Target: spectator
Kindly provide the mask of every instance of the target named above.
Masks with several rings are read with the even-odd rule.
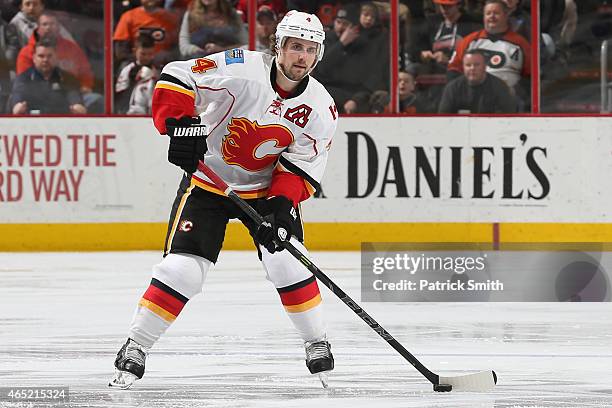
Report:
[[[463,75],[449,82],[445,88],[442,96],[438,112],[443,113],[515,113],[517,108],[515,99],[507,85],[504,81],[486,72],[486,64],[487,58],[481,50],[468,50],[463,57]]]
[[[416,33],[414,42],[409,49],[410,60],[415,63],[414,68],[418,75],[420,87],[423,91],[424,97],[430,107],[428,110],[436,111],[446,80],[448,63],[458,44],[470,33],[482,28],[482,23],[476,21],[470,16],[463,12],[461,5],[461,0],[433,0],[436,7],[436,13],[428,17],[425,25]]]
[[[509,11],[505,3],[501,0],[487,0],[484,9],[484,29],[470,34],[462,40],[449,63],[449,78],[453,78],[461,74],[463,68],[462,61],[466,51],[476,49],[482,50],[487,58],[487,72],[505,81],[510,88],[520,99],[525,101],[529,99],[529,78],[531,73],[530,58],[531,53],[529,44],[525,38],[509,29]]]
[[[504,0],[504,2],[507,6],[509,10],[509,21],[510,29],[515,32],[519,34],[525,38],[529,41],[531,40],[531,18],[530,13],[525,12],[524,8],[520,5],[522,0]]]
[[[127,11],[123,13],[116,27],[113,37],[116,63],[120,64],[124,61],[129,58],[135,42],[139,35],[150,35],[155,41],[155,57],[157,61],[162,63],[175,58],[175,48],[177,43],[178,23],[178,19],[176,14],[159,6],[162,0],[140,0],[141,6]]]
[[[240,17],[228,0],[194,0],[183,17],[179,37],[179,47],[182,58],[195,58],[225,50],[239,47],[248,43],[248,34]]]
[[[458,43],[460,43],[465,36],[481,28],[481,24],[473,20],[467,15],[463,13],[460,7],[461,0],[434,0],[438,13],[429,19],[427,29],[418,36],[415,42],[415,48],[413,52],[413,60],[428,64],[433,62],[437,71],[445,72],[449,61]]]
[[[287,8],[284,0],[257,0],[257,7],[258,11],[263,5],[269,8],[274,12],[277,17],[277,19],[282,17],[287,12]],[[239,14],[244,22],[248,22],[248,4],[250,0],[238,0],[236,5],[236,9]],[[234,4],[236,1],[234,0]]]
[[[347,7],[338,10],[333,23],[333,32],[327,33],[326,36],[326,47],[331,45],[337,43],[342,34],[350,25],[354,24],[358,24],[358,16],[350,16],[349,13],[350,9]]]
[[[422,97],[416,93],[416,82],[413,74],[405,71],[398,72],[398,87],[399,113],[413,115],[419,113],[423,113],[427,112],[425,104]],[[370,100],[370,113],[393,113],[393,109],[390,100],[388,91],[377,91],[372,96]]]
[[[32,35],[26,47],[22,48],[17,58],[16,70],[17,74],[21,74],[33,66],[33,59],[36,43],[44,39],[48,39],[55,45],[55,49],[59,63],[59,68],[69,73],[78,79],[80,83],[81,93],[86,94],[87,106],[99,103],[101,95],[92,93],[94,78],[89,62],[86,56],[79,46],[72,41],[66,39],[61,36],[58,22],[55,16],[46,11],[40,15],[37,28]]]
[[[389,81],[389,56],[388,37],[386,31],[382,28],[377,7],[372,3],[367,2],[361,5],[357,24],[353,19],[353,14],[351,8],[346,8],[347,19],[352,22],[343,31],[335,43],[335,38],[330,41],[326,41],[329,45],[325,50],[325,58],[317,65],[314,76],[324,84],[342,112],[346,113],[347,109],[354,113],[369,112],[368,102],[371,94],[376,91],[388,89]],[[344,15],[340,10],[339,14]]]
[[[55,47],[51,39],[43,39],[34,46],[33,66],[18,76],[15,81],[9,103],[10,108],[13,114],[83,114],[87,113],[80,94],[78,81],[73,76],[59,68],[57,64],[57,55]]]
[[[15,27],[9,24],[2,18],[2,14],[0,12],[0,66],[0,70],[7,73],[14,68],[15,63],[20,47],[17,33]]]
[[[573,0],[542,0],[540,3],[540,29],[541,33],[547,33],[554,39],[556,44],[562,47],[567,47],[572,44],[577,27],[578,19],[577,3]],[[579,2],[584,8],[586,2]]]
[[[427,112],[426,106],[423,102],[423,98],[415,92],[416,88],[416,82],[413,74],[405,71],[398,72],[398,86],[399,114],[410,114],[423,113]],[[371,96],[369,100],[370,109],[370,113],[375,113],[379,114],[383,113],[388,114],[393,113],[393,108],[390,99],[389,91],[375,91]]]
[[[11,72],[14,70],[14,66],[18,50],[18,43],[17,34],[15,28],[7,23],[0,14],[0,97],[0,114],[5,112],[7,100],[10,94],[11,86]]]
[[[152,98],[155,85],[159,76],[159,72],[153,67],[144,66],[139,70],[139,74],[136,79],[136,83],[131,93],[127,111],[127,115],[147,115],[151,114]]]
[[[18,75],[33,65],[33,55],[36,42],[42,39],[49,39],[52,43],[56,45],[56,49],[59,67],[63,70],[68,72],[79,80],[80,84],[80,88],[86,108],[89,113],[103,113],[104,108],[102,95],[93,91],[94,77],[90,64],[84,52],[76,43],[61,36],[60,26],[56,17],[47,11],[43,11],[39,18],[38,26],[32,35],[26,47],[22,48],[17,57],[16,70]]]
[[[38,26],[38,20],[45,10],[43,0],[21,0],[21,5],[20,10],[13,18],[10,22],[11,26],[15,27],[18,35],[19,49],[25,47],[28,43],[34,32]],[[74,38],[72,36],[62,25],[58,23],[59,33],[65,39],[75,42]]]
[[[572,0],[542,0],[540,4],[540,74],[540,84],[543,91],[550,84],[555,91],[560,90],[554,86],[556,81],[568,76],[574,55],[571,51],[581,48],[580,46],[574,48],[574,37],[577,27],[578,19],[576,3]],[[593,61],[592,56],[585,59]],[[609,23],[604,24],[609,27]],[[610,37],[606,34],[605,38]]]
[[[486,0],[462,0],[462,4],[466,14],[470,15],[473,18],[478,21],[482,21],[483,17],[483,11]]]
[[[115,110],[117,113],[138,114],[145,114],[150,113],[150,104],[152,96],[153,86],[147,86],[158,77],[159,69],[153,65],[154,51],[154,41],[150,36],[142,35],[136,41],[133,53],[135,60],[124,67],[121,71],[116,82],[115,93]],[[150,87],[150,94],[146,93]]]
[[[271,37],[275,32],[278,22],[278,18],[275,12],[267,6],[261,6],[257,13],[255,30],[256,38],[256,50],[265,53],[272,54],[273,40],[272,42]]]
[[[19,7],[16,0],[0,0],[0,13],[4,17],[6,21],[10,21],[19,11]]]

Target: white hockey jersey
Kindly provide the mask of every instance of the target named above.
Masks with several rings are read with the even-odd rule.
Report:
[[[527,40],[515,32],[509,31],[500,35],[491,35],[485,29],[471,33],[465,37],[457,47],[455,52],[449,62],[448,69],[452,71],[463,72],[463,67],[462,63],[466,50],[481,50],[487,58],[487,72],[503,80],[510,88],[514,88],[518,83],[522,77],[526,78],[531,76],[531,49]]]
[[[169,116],[200,115],[201,123],[209,125],[208,150],[203,159],[234,191],[244,198],[253,198],[266,196],[274,173],[289,172],[301,177],[310,195],[319,189],[332,139],[336,129],[338,115],[333,99],[321,84],[312,77],[307,77],[289,98],[283,99],[273,88],[276,72],[273,56],[253,51],[235,49],[193,60],[173,62],[165,66],[156,87],[153,102],[153,115],[156,127],[165,134],[164,120]],[[192,183],[214,193],[223,194],[204,174],[198,171],[192,175]]]

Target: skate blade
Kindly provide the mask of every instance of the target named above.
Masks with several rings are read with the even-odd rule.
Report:
[[[109,387],[116,388],[124,390],[130,388],[138,378],[134,374],[118,370],[115,370],[115,375],[109,383]]]
[[[319,380],[320,380],[323,387],[323,388],[327,389],[329,387],[328,374],[327,372],[322,372],[318,373]]]

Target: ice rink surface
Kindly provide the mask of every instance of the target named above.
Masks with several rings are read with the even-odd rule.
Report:
[[[436,393],[421,375],[320,283],[336,367],[330,377],[330,388],[325,390],[304,365],[304,350],[254,252],[224,252],[205,284],[204,293],[189,302],[173,326],[157,344],[148,358],[146,376],[127,392],[107,388],[116,353],[123,343],[135,305],[149,283],[151,266],[161,260],[158,252],[126,252],[118,253],[0,253],[0,387],[49,386],[69,386],[71,407],[321,407],[466,407],[612,407],[612,309],[609,303],[578,304],[552,303],[362,303],[363,308],[435,373],[453,375],[494,368],[499,377],[498,386],[492,393]],[[356,300],[360,300],[360,253],[319,252],[311,255],[319,267]],[[46,406],[41,404],[17,404],[0,402],[0,406]]]

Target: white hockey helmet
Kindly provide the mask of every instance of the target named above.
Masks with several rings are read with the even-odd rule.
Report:
[[[276,38],[276,44],[277,50],[280,50],[288,37],[302,39],[315,42],[319,45],[316,62],[322,59],[324,52],[324,45],[325,33],[322,24],[316,15],[294,10],[288,12],[277,26],[275,34]]]

